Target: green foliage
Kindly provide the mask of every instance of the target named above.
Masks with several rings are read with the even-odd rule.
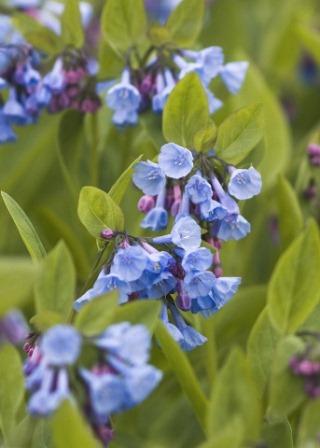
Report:
[[[167,22],[167,28],[171,38],[175,45],[183,47],[188,47],[194,43],[200,33],[203,20],[204,10],[204,0],[182,0],[181,2],[171,14]]]
[[[121,53],[124,52],[141,43],[146,35],[146,29],[147,25],[144,7],[143,0],[109,0],[106,4],[102,16],[101,23],[103,36],[111,47]]]
[[[22,402],[24,395],[24,383],[21,360],[19,354],[15,348],[9,345],[2,345],[0,348],[0,427],[6,440],[9,440],[12,431],[15,429],[18,410]]]
[[[132,162],[129,166],[119,177],[115,183],[111,188],[109,192],[110,197],[113,199],[116,204],[120,204],[132,180],[133,169],[136,164],[141,160],[142,156],[140,156]]]
[[[12,198],[6,193],[2,192],[1,194],[6,206],[8,211],[14,222],[25,245],[29,253],[34,261],[39,261],[45,256],[46,252],[44,247],[33,225],[25,213],[16,201]]]
[[[286,448],[292,448],[294,447],[293,443],[292,430],[288,420],[284,420],[279,422],[273,423],[266,423],[263,428],[262,433],[263,440],[267,443],[269,448],[279,448],[277,447]]]
[[[51,311],[60,314],[64,320],[67,320],[71,310],[75,292],[75,268],[69,251],[64,243],[60,242],[48,255],[43,261],[41,267],[41,272],[38,278],[35,288],[35,299],[37,312]]]
[[[90,448],[98,448],[100,445],[93,435],[89,427],[86,423],[84,419],[75,406],[75,405],[68,401],[65,401],[52,418],[51,424],[54,444],[55,448],[64,448],[68,445],[68,448],[77,448],[81,447]]]
[[[268,294],[268,300],[270,317],[273,323],[280,332],[285,333],[294,332],[305,320],[312,311],[319,301],[320,281],[319,273],[320,269],[320,251],[319,232],[317,226],[314,222],[310,222],[305,231],[295,240],[281,257],[276,266],[269,285]]]
[[[87,186],[89,187],[83,187],[80,193],[78,208],[78,213],[80,220],[90,234],[96,238],[100,238],[101,231],[107,228],[120,231],[124,229],[124,219],[123,214],[120,208],[113,200],[109,194],[97,188]]]
[[[84,35],[80,11],[80,5],[78,0],[67,0],[64,5],[64,10],[61,17],[62,38],[64,43],[67,45],[72,45],[77,48],[81,48],[84,43]]]
[[[163,117],[163,133],[167,141],[179,144],[190,149],[194,148],[194,140],[198,132],[208,128],[209,117],[208,102],[207,97],[199,77],[195,73],[190,73],[183,78],[176,86],[171,93],[165,106]]]
[[[263,137],[262,114],[262,108],[261,104],[255,104],[240,109],[229,116],[219,127],[217,136],[217,140],[215,148],[218,155],[222,157],[227,162],[233,164],[237,164],[243,160],[250,153]]]

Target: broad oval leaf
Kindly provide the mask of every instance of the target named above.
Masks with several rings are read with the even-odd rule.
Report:
[[[215,149],[218,155],[222,157],[227,163],[237,164],[246,158],[263,137],[262,110],[261,104],[254,104],[243,108],[242,108],[235,112],[225,119],[219,127]]]
[[[194,139],[197,133],[207,126],[209,121],[209,113],[207,96],[198,75],[194,73],[190,73],[183,78],[174,88],[169,97],[164,109],[163,120],[163,133],[167,141],[179,144],[190,149],[194,148]]]
[[[7,209],[14,222],[23,241],[30,255],[34,261],[39,261],[46,255],[46,251],[33,225],[30,220],[26,214],[19,205],[8,193],[2,192],[1,194]]]
[[[78,208],[78,215],[82,223],[90,233],[92,235],[96,238],[100,238],[100,234],[102,230],[108,228],[120,231],[124,229],[124,217],[122,212],[118,205],[113,200],[109,194],[95,187],[86,186],[82,188],[79,199]]]
[[[108,0],[102,14],[102,32],[104,37],[111,47],[120,52],[124,52],[136,44],[138,44],[142,41],[146,34],[147,23],[143,0]]]
[[[80,9],[80,4],[78,0],[69,0],[64,3],[64,10],[61,17],[62,36],[63,42],[67,45],[72,45],[78,48],[82,47],[84,43],[84,35],[81,16]]]
[[[269,312],[272,322],[278,330],[284,333],[290,333],[295,331],[307,318],[320,300],[320,245],[318,228],[315,222],[310,222],[306,229],[289,247],[283,254],[277,263],[268,288],[268,296]]]
[[[178,47],[186,47],[193,44],[201,31],[204,13],[204,0],[182,0],[176,8],[171,14],[167,22],[167,28],[170,34],[172,40]]]
[[[38,312],[51,311],[62,315],[66,320],[71,310],[75,291],[75,271],[72,258],[69,251],[64,242],[60,241],[57,245],[48,255],[44,260],[41,267],[41,271],[35,287],[35,294],[36,308]]]

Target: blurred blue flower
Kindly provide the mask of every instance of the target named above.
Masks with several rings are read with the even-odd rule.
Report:
[[[146,252],[139,246],[130,246],[123,249],[119,249],[114,257],[111,268],[110,272],[118,276],[121,280],[130,282],[138,279],[141,275],[147,265],[148,260]]]
[[[249,66],[248,62],[243,61],[239,62],[234,62],[228,63],[224,65],[220,72],[220,75],[224,83],[228,89],[232,94],[237,94],[241,87],[243,83]]]
[[[73,364],[77,359],[79,355],[82,343],[80,334],[70,325],[64,325],[60,324],[50,328],[44,335],[40,344],[40,350],[47,363],[52,366],[63,366]]]

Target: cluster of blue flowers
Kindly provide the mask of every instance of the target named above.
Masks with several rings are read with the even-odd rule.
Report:
[[[74,327],[67,325],[57,325],[51,328],[39,338],[25,344],[25,349],[29,356],[24,367],[26,386],[30,393],[28,408],[32,416],[46,416],[55,411],[64,400],[74,401],[78,398],[75,391],[81,386],[86,398],[82,404],[85,413],[96,434],[106,446],[112,437],[112,430],[110,422],[110,416],[133,407],[145,399],[154,389],[158,384],[162,376],[160,371],[148,363],[151,340],[148,330],[142,325],[134,325],[124,322],[109,326],[106,330],[96,337],[85,338]],[[96,353],[96,363],[91,367],[83,367],[79,361],[80,354],[88,348],[94,349]],[[73,384],[76,380],[77,386]]]
[[[100,105],[100,101],[95,91],[95,85],[92,85],[92,79],[86,59],[78,50],[67,49],[55,62],[51,71],[42,76],[38,70],[41,60],[40,55],[29,46],[24,44],[16,45],[0,45],[0,144],[15,140],[16,136],[12,128],[13,125],[21,126],[35,123],[41,111],[45,109],[53,113],[68,108],[90,113],[95,112]]]
[[[113,111],[113,121],[117,126],[134,125],[138,122],[138,114],[151,108],[156,113],[161,113],[171,92],[179,80],[183,78],[187,73],[194,72],[198,74],[207,93],[210,113],[214,112],[222,106],[222,102],[210,91],[209,86],[214,78],[219,77],[232,94],[237,93],[243,84],[249,63],[243,61],[224,64],[223,48],[214,46],[199,51],[183,50],[179,51],[167,50],[167,53],[163,50],[158,55],[158,49],[150,53],[146,59],[145,67],[136,70],[129,66],[124,69],[120,81],[109,88],[106,93],[106,103]]]

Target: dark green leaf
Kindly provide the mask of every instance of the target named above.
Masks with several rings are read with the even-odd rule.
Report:
[[[2,197],[4,201],[8,211],[12,218],[27,249],[29,253],[34,261],[39,261],[46,255],[46,251],[33,225],[26,214],[15,200],[11,196],[4,192],[2,192]]]
[[[190,73],[183,78],[175,87],[171,93],[165,106],[163,118],[163,133],[167,141],[176,143],[191,149],[194,147],[194,140],[198,132],[203,130],[208,124],[209,120],[209,113],[207,96],[198,75],[194,73]]]

